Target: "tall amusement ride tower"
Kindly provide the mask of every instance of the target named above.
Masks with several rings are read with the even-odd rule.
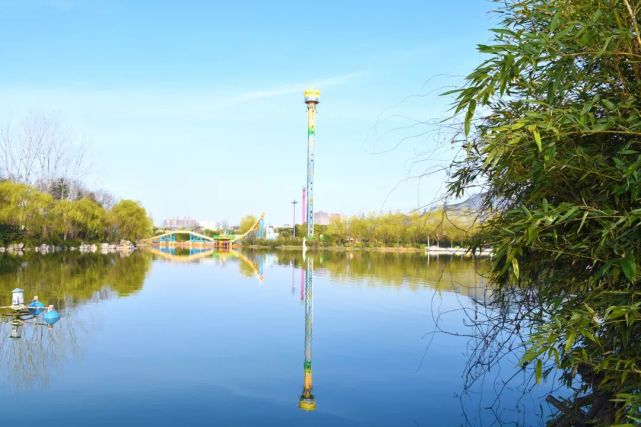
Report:
[[[307,186],[306,190],[307,200],[306,212],[307,232],[307,238],[313,237],[314,231],[314,196],[313,192],[314,182],[314,167],[315,145],[316,123],[316,107],[319,102],[320,96],[320,90],[309,89],[304,91],[304,98],[307,105],[308,133],[307,171]]]
[[[308,411],[314,411],[316,407],[316,400],[312,392],[312,339],[313,317],[313,261],[311,257],[307,257],[305,267],[305,284],[304,291],[305,313],[305,342],[304,385],[299,402],[299,408]],[[320,90],[309,89],[304,92],[304,98],[307,105],[308,133],[307,172],[307,185],[303,192],[303,201],[306,195],[306,209],[307,239],[314,236],[314,168],[316,121],[316,108],[320,98]]]

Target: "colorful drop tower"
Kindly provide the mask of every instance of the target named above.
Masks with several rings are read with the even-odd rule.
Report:
[[[316,400],[312,392],[312,338],[313,316],[313,260],[308,256],[306,260],[305,281],[305,351],[304,374],[304,387],[299,402],[299,408],[306,411],[314,411],[316,408]]]
[[[304,91],[304,98],[307,105],[308,133],[307,169],[307,199],[306,212],[307,234],[307,238],[313,237],[314,231],[314,197],[313,193],[314,181],[314,166],[315,146],[316,124],[316,108],[320,98],[320,90],[309,89]]]

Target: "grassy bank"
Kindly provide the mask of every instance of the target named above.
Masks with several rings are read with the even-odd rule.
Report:
[[[348,246],[332,245],[307,245],[307,251],[335,251],[339,252],[358,251],[362,251],[386,253],[423,253],[427,250],[425,246],[417,247],[393,246],[368,246],[352,245]],[[274,244],[246,244],[242,245],[243,248],[261,250],[274,250],[297,251],[302,250],[302,244],[279,244],[276,240]],[[445,250],[449,248],[441,248]]]

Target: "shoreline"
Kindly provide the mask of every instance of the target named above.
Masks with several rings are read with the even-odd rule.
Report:
[[[378,247],[356,246],[315,246],[307,246],[306,252],[319,252],[323,251],[334,252],[364,252],[410,254],[422,254],[430,256],[439,256],[484,257],[492,257],[493,253],[491,250],[484,250],[473,255],[467,248],[459,247],[441,247],[437,246],[423,247],[394,247],[382,246]],[[104,254],[113,253],[130,252],[139,247],[144,248],[146,244],[135,245],[129,242],[121,242],[121,244],[102,243],[98,244],[82,244],[74,246],[53,245],[43,244],[32,246],[21,244],[12,244],[5,247],[0,245],[0,254],[13,254],[20,255],[26,252],[45,254],[57,252],[100,253]],[[303,251],[302,245],[275,245],[277,246],[254,244],[240,245],[233,249],[267,250],[278,251]]]
[[[346,252],[368,252],[391,253],[409,253],[416,254],[456,256],[473,257],[468,248],[454,247],[439,247],[435,246],[427,247],[370,247],[348,246],[308,246],[306,250],[310,252],[321,251]],[[280,245],[276,246],[258,245],[242,245],[241,248],[257,250],[271,250],[294,251],[302,251],[302,246],[298,245]],[[488,257],[492,257],[492,251],[488,250],[483,250],[473,256]]]
[[[19,255],[31,252],[41,254],[46,254],[60,252],[98,253],[106,254],[113,253],[129,253],[136,249],[135,245],[128,241],[122,241],[118,244],[108,243],[82,243],[78,245],[54,245],[45,243],[32,246],[21,243],[16,243],[6,246],[0,246],[0,254]]]

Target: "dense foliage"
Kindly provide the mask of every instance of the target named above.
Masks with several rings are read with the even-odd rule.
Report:
[[[392,213],[379,215],[373,214],[352,217],[332,216],[328,225],[314,224],[314,231],[315,239],[307,243],[311,245],[330,246],[375,247],[419,247],[427,245],[448,247],[461,246],[466,246],[470,238],[476,231],[478,227],[478,217],[468,209],[446,210],[440,208],[429,212],[405,214],[401,213]],[[296,225],[296,238],[293,237],[292,227],[278,228],[278,240],[271,242],[272,246],[285,245],[299,245],[307,232],[306,224]],[[268,244],[270,241],[261,241],[261,244]]]
[[[149,235],[152,229],[152,223],[144,208],[134,201],[124,200],[116,203],[109,211],[95,201],[86,197],[75,200],[64,199],[56,200],[50,194],[42,192],[31,186],[7,181],[0,181],[0,244],[7,244],[26,240],[33,243],[63,243],[69,240],[92,241],[107,241],[116,242],[122,239],[134,241]]]
[[[139,203],[131,200],[122,200],[114,205],[109,214],[109,224],[113,227],[111,231],[116,235],[131,241],[136,241],[145,237],[149,237],[153,228],[153,224],[146,211]]]
[[[484,224],[476,244],[494,246],[493,277],[500,289],[496,300],[528,307],[517,320],[533,322],[536,328],[523,362],[533,362],[537,379],[546,374],[545,363],[550,361],[562,370],[564,383],[575,390],[574,398],[559,407],[562,415],[554,421],[559,425],[603,425],[641,422],[641,296],[639,259],[641,252],[641,36],[639,29],[640,0],[505,0],[500,7],[502,26],[494,30],[494,43],[478,47],[488,58],[467,77],[466,84],[458,93],[456,110],[465,114],[465,158],[455,164],[450,190],[457,195],[475,186],[485,187],[484,208],[493,216]]]
[[[476,217],[466,210],[458,212],[453,212],[440,209],[429,212],[408,214],[394,213],[379,215],[357,216],[347,218],[339,217],[333,217],[323,234],[323,242],[340,245],[351,244],[358,244],[368,246],[402,246],[435,245],[448,246],[463,245],[475,230],[477,226]]]
[[[239,227],[239,233],[242,234],[250,230],[256,223],[257,219],[255,216],[251,215],[247,215],[241,219]]]

